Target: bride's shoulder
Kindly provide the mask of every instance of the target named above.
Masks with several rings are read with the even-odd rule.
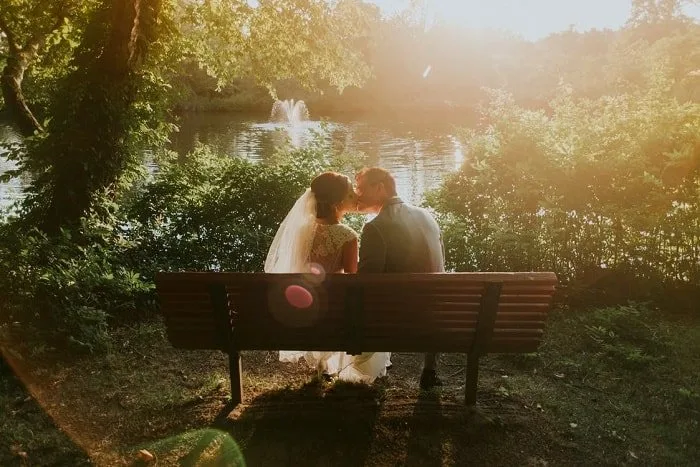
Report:
[[[337,224],[335,225],[337,225],[337,229],[350,239],[354,238],[358,238],[359,236],[356,231],[349,226],[341,223]]]

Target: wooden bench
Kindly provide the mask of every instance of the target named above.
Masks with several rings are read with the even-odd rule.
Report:
[[[479,356],[489,353],[526,353],[535,351],[540,344],[557,279],[553,272],[503,273],[364,274],[330,274],[324,277],[308,274],[220,273],[184,273],[157,273],[156,286],[170,341],[177,349],[219,349],[229,355],[232,405],[240,404],[243,395],[240,360],[240,350],[337,350],[355,354],[372,351],[467,353],[465,404],[475,405]]]

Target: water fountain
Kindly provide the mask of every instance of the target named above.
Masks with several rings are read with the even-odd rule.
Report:
[[[295,101],[292,98],[287,100],[276,100],[273,105],[270,117],[270,122],[295,124],[309,119],[309,113],[305,103],[301,100]]]

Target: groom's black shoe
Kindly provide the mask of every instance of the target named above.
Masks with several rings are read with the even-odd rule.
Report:
[[[424,370],[421,375],[420,382],[420,388],[424,390],[428,390],[434,387],[443,385],[443,382],[439,378],[434,370]]]

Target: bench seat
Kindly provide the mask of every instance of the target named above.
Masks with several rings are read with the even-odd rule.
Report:
[[[163,272],[156,275],[156,287],[170,342],[177,348],[221,350],[229,354],[233,404],[242,401],[240,350],[292,350],[345,351],[351,354],[374,351],[466,353],[468,357],[465,402],[470,405],[475,404],[479,356],[489,353],[526,353],[535,351],[540,345],[557,280],[553,272],[391,274],[298,274]]]

